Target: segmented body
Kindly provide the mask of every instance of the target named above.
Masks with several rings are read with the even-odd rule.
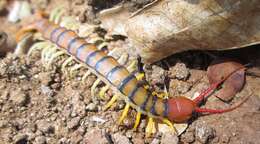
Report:
[[[70,55],[80,62],[85,64],[88,69],[104,82],[112,86],[112,89],[118,92],[123,96],[124,100],[128,103],[139,112],[140,112],[154,118],[167,118],[168,112],[168,101],[157,97],[152,95],[139,83],[134,74],[130,73],[125,67],[121,65],[112,57],[107,55],[104,51],[100,50],[94,45],[86,42],[84,38],[79,37],[74,31],[64,28],[52,23],[45,19],[42,19],[34,23],[34,27],[41,33],[42,33],[43,37],[58,45],[61,48],[65,49],[68,53]]]

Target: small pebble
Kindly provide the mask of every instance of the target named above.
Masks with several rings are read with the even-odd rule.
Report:
[[[106,122],[107,120],[104,119],[96,116],[92,116],[90,120],[94,122],[96,122],[102,124]]]
[[[170,132],[168,133],[163,134],[161,140],[161,144],[178,144],[179,143],[179,139],[177,135],[173,133]]]
[[[94,128],[96,129],[92,129],[84,135],[84,137],[82,143],[91,144],[107,144],[108,142],[108,141],[105,136],[105,132],[104,134],[101,129],[100,129]]]
[[[195,141],[194,132],[195,131],[191,131],[187,130],[184,134],[181,135],[181,138],[183,142],[187,143],[191,143]]]
[[[160,140],[158,138],[154,138],[151,143],[152,144],[160,144]]]
[[[28,104],[29,100],[29,96],[24,92],[20,90],[19,90],[12,92],[10,95],[10,100],[14,102],[16,105],[21,106],[26,106],[24,105]]]
[[[80,122],[80,117],[76,117],[72,119],[67,123],[67,127],[70,129],[74,129],[79,126]]]
[[[211,126],[210,128],[207,124],[197,123],[195,127],[195,136],[197,140],[204,144],[208,143],[211,140],[215,137],[215,131]]]
[[[157,84],[155,85],[164,85],[165,81],[166,71],[162,68],[158,66],[154,65],[152,66],[152,70],[150,78],[147,80],[152,82],[150,83],[153,85]]]
[[[15,135],[13,139],[14,143],[17,144],[26,144],[27,142],[27,138],[29,137],[25,134],[20,134],[22,133]]]
[[[54,95],[54,91],[48,86],[44,85],[41,85],[41,91],[44,95],[49,96],[50,96],[50,97]]]
[[[93,103],[91,103],[86,106],[86,110],[92,112],[96,112],[98,109],[97,105]]]
[[[52,81],[52,74],[49,72],[43,72],[39,74],[39,78],[42,84],[43,85],[48,86]]]
[[[0,128],[3,128],[7,126],[8,122],[7,120],[0,120]]]
[[[190,73],[189,74],[189,70],[184,63],[176,63],[176,65],[174,67],[170,68],[169,77],[172,78],[177,78],[179,80],[186,80],[188,77]]]
[[[46,138],[43,136],[39,136],[35,138],[35,144],[46,144]]]
[[[49,133],[54,133],[54,129],[53,125],[49,122],[45,120],[42,120],[37,123],[37,128],[44,133],[48,134]]]
[[[177,95],[184,94],[190,90],[191,89],[191,85],[189,83],[182,81],[174,79],[171,79],[170,82],[169,86],[170,88],[169,92],[171,96]]]
[[[113,138],[113,140],[114,144],[131,144],[130,140],[125,136],[119,133],[117,133],[112,136]]]

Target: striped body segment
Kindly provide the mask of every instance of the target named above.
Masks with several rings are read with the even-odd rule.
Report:
[[[98,49],[95,45],[87,43],[84,39],[79,37],[75,32],[59,26],[48,21],[43,19],[36,23],[36,27],[43,35],[43,37],[58,45],[60,47],[64,49],[71,55],[81,62],[87,65],[87,69],[88,68],[97,73],[109,82],[109,84],[116,88],[119,92],[125,95],[124,99],[139,111],[150,116],[163,118],[167,117],[168,111],[168,104],[167,100],[164,100],[150,94],[143,86],[139,84],[135,76],[128,71],[125,67],[120,65],[113,57],[109,56],[103,51]]]

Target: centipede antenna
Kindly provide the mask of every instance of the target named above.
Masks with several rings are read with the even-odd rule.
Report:
[[[31,25],[28,25],[20,30],[16,33],[15,38],[16,42],[20,42],[26,35],[26,34],[31,33],[33,33],[36,29],[34,24],[29,24]]]
[[[193,100],[196,104],[197,105],[204,99],[208,97],[208,95],[209,97],[211,93],[215,91],[216,87],[217,88],[225,81],[233,74],[238,71],[242,69],[246,69],[244,66],[242,67],[240,67],[234,70],[234,71],[230,73],[225,77],[221,80],[215,83],[214,83],[208,88],[200,93],[200,95]]]
[[[253,93],[252,91],[248,96],[247,96],[241,101],[235,105],[229,108],[225,109],[215,109],[201,108],[197,107],[195,108],[195,112],[199,113],[208,114],[218,114],[228,112],[233,110],[237,108],[247,101],[249,98]]]

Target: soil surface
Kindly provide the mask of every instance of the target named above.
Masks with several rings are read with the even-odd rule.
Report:
[[[218,52],[209,52],[193,51],[176,54],[155,64],[149,65],[145,65],[146,79],[155,91],[163,92],[165,85],[170,97],[184,95],[191,97],[196,93],[201,91],[209,86],[206,74],[206,69],[215,57],[220,57],[237,58],[244,64],[251,64],[252,66],[247,70],[246,77],[246,84],[243,90],[230,102],[226,103],[212,96],[205,103],[202,107],[221,109],[229,107],[238,102],[244,97],[248,95],[249,91],[253,91],[253,95],[240,107],[228,113],[202,116],[198,115],[191,120],[188,127],[185,132],[178,137],[171,133],[157,133],[149,137],[145,137],[145,129],[147,122],[147,117],[143,116],[137,131],[132,130],[134,123],[136,111],[131,109],[127,117],[120,126],[117,122],[125,105],[124,101],[119,101],[108,110],[104,112],[102,109],[112,96],[112,91],[110,90],[106,93],[104,98],[95,97],[91,97],[91,87],[97,78],[92,74],[88,76],[85,83],[81,82],[82,75],[87,71],[84,69],[80,69],[76,76],[72,76],[67,73],[62,72],[59,66],[60,63],[54,64],[52,69],[47,70],[45,66],[41,61],[40,52],[36,52],[30,57],[23,55],[14,55],[11,51],[15,49],[14,33],[22,26],[20,22],[14,24],[7,21],[7,16],[10,5],[6,3],[3,9],[0,5],[0,20],[1,24],[0,31],[7,34],[9,41],[10,42],[0,45],[1,54],[4,55],[0,59],[0,139],[1,143],[15,143],[19,144],[30,143],[42,144],[47,143],[62,143],[117,144],[139,144],[150,143],[154,144],[181,143],[204,144],[208,143],[215,144],[223,143],[232,144],[255,144],[260,143],[260,68],[260,45],[235,50]],[[137,1],[135,0],[126,1],[118,0],[110,0],[105,2],[102,0],[77,0],[73,2],[66,1],[70,8],[67,15],[72,15],[79,18],[83,22],[88,21],[86,17],[90,18],[93,23],[99,23],[95,18],[95,13],[100,10],[111,7],[124,2],[136,9],[152,1],[150,0]],[[63,0],[31,0],[33,9],[40,8],[48,11],[57,6]],[[127,39],[109,42],[108,47],[127,47]],[[98,85],[98,91],[104,85]]]

